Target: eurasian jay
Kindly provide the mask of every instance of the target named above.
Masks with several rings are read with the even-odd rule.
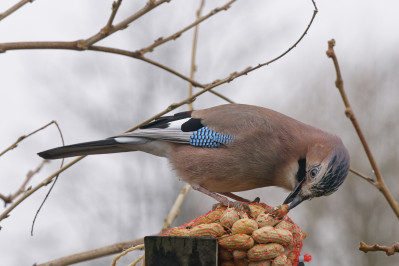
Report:
[[[311,198],[328,195],[336,191],[346,178],[349,168],[349,155],[340,138],[277,112],[266,108],[240,104],[227,104],[206,109],[176,113],[175,115],[160,117],[132,132],[101,140],[60,147],[41,152],[38,155],[46,159],[55,159],[81,155],[100,154],[134,151],[141,151],[168,158],[171,164],[181,179],[190,184],[195,189],[211,196],[223,204],[232,204],[221,194],[240,201],[244,199],[231,193],[269,186],[278,186],[292,191],[284,202],[292,209],[303,201]]]

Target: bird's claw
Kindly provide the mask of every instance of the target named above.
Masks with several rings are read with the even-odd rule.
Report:
[[[248,204],[247,203],[235,201],[236,202],[228,201],[226,205],[226,203],[218,203],[213,205],[212,210],[214,210],[222,206],[233,207],[235,210],[240,211],[250,212],[250,208]],[[256,200],[259,198],[255,199]]]

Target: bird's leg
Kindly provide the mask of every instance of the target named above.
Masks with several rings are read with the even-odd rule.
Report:
[[[235,200],[237,201],[246,202],[250,202],[250,200],[243,198],[230,192],[219,192],[219,194],[221,194],[225,196]]]
[[[207,195],[213,198],[219,202],[226,206],[229,206],[230,202],[227,198],[218,194],[214,192],[212,192],[205,188],[201,186],[192,186],[193,188],[194,189]]]
[[[230,192],[219,192],[219,194],[221,194],[225,196],[235,200],[238,201],[244,202],[259,203],[261,198],[257,197],[252,201],[249,200],[241,197]]]
[[[228,198],[227,198],[209,190],[201,186],[192,186],[193,188],[194,189],[207,195],[213,198],[219,202],[223,205],[228,206],[232,206],[236,209],[243,209],[247,211],[250,211],[249,205],[242,202],[233,202],[228,200]],[[244,199],[231,193],[228,195],[232,195],[239,198]],[[215,209],[215,205],[214,208],[212,209]]]

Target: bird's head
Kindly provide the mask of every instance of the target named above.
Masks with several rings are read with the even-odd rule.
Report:
[[[309,147],[305,158],[298,161],[299,165],[297,176],[297,180],[298,182],[295,188],[285,200],[284,204],[290,203],[290,209],[292,209],[303,201],[311,198],[329,195],[336,191],[346,178],[349,170],[349,155],[347,150],[340,139],[337,138],[332,145],[320,144],[321,143],[315,144]]]

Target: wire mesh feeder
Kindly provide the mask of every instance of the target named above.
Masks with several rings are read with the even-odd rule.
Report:
[[[273,208],[263,203],[249,203],[250,212],[241,211],[223,206],[221,206],[195,219],[184,225],[173,228],[162,235],[167,236],[211,236],[216,237],[219,245],[219,265],[225,266],[232,265],[298,265],[298,260],[302,247],[303,240],[306,236],[296,224],[286,215],[288,212],[288,204]]]

